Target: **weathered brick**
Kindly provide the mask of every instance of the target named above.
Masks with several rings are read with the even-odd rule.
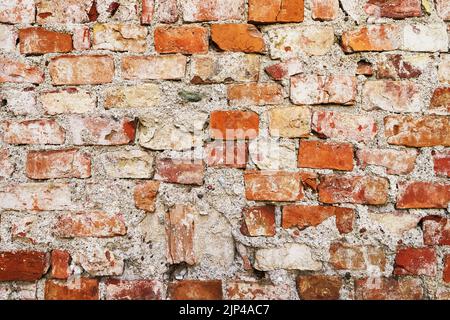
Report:
[[[6,149],[2,150],[0,150],[0,178],[6,178],[11,176],[15,169],[15,165],[10,157],[9,151]]]
[[[450,151],[434,152],[433,150],[432,155],[433,153],[434,170],[437,175],[445,176],[450,177]]]
[[[131,80],[137,79],[142,80],[176,80],[184,78],[185,74],[187,59],[184,55],[167,55],[165,56],[130,56],[122,58],[122,76],[124,79]]]
[[[352,245],[340,242],[335,242],[330,245],[329,254],[330,252],[330,262],[333,267],[338,270],[366,270],[367,268],[372,269],[376,268],[380,271],[384,271],[387,262],[385,254],[382,248],[376,247]]]
[[[442,19],[446,21],[450,21],[450,4],[448,1],[444,0],[436,0],[436,9],[438,14]]]
[[[142,24],[150,24],[152,17],[149,16],[154,14],[151,10],[144,11],[145,8],[144,5],[146,2],[150,2],[153,7],[153,2],[155,2],[154,15],[160,23],[175,23],[179,18],[178,14],[177,1],[175,0],[147,0],[143,2],[143,9],[141,21]]]
[[[284,284],[279,284],[277,285],[260,281],[241,281],[238,280],[234,281],[228,281],[225,288],[226,298],[230,300],[287,300],[291,299],[291,290],[288,285]]]
[[[271,136],[276,137],[292,138],[303,137],[308,137],[311,130],[311,111],[305,107],[298,107],[294,106],[292,107],[286,106],[288,107],[277,107],[269,110],[269,129]]]
[[[303,276],[299,276],[296,280],[299,297],[303,300],[338,300],[340,297],[340,290],[343,284],[342,279],[338,276],[316,275],[307,275]]]
[[[56,249],[51,251],[51,277],[54,279],[66,279],[70,276],[70,272],[69,267],[71,256],[70,258],[70,253],[64,250],[60,250]]]
[[[312,26],[279,27],[270,29],[267,32],[269,40],[268,44],[270,55],[272,59],[284,59],[297,57],[303,54],[314,56],[319,56],[327,54],[331,49],[334,43],[335,38],[334,33],[334,29],[330,26],[321,26],[316,25]]]
[[[89,178],[91,175],[91,164],[90,155],[75,149],[67,149],[65,150],[33,151],[28,151],[26,162],[26,174],[28,178],[35,179],[71,178]]]
[[[404,211],[400,211],[386,212],[381,213],[374,211],[373,212],[369,211],[368,216],[370,221],[380,226],[384,232],[394,235],[398,237],[402,237],[404,233],[405,233],[413,229],[416,229],[420,219],[417,215],[414,215]]]
[[[346,31],[342,34],[342,46],[344,51],[348,53],[352,52],[369,51],[390,51],[399,49],[402,44],[401,40],[402,28],[397,25],[389,24],[385,24],[381,25],[372,25],[360,27],[354,30]]]
[[[450,54],[441,54],[439,63],[438,68],[438,80],[441,82],[449,84],[450,82]]]
[[[412,82],[406,81],[387,81],[380,80],[376,81],[368,81],[364,84],[363,93],[363,110],[375,110],[379,109],[392,112],[418,112],[422,108],[421,95],[419,86]]]
[[[244,19],[245,0],[184,0],[182,8],[183,20],[187,22],[202,21],[216,21],[237,20]]]
[[[72,206],[71,195],[71,187],[66,184],[26,183],[24,184],[11,184],[0,189],[0,194],[2,198],[2,202],[0,202],[0,209],[5,210],[33,210],[38,211],[63,210],[68,209]]]
[[[399,189],[399,194],[397,200],[396,207],[401,209],[418,208],[447,208],[447,206],[450,201],[450,184],[446,183],[438,183],[419,181],[413,181],[409,182],[400,182],[398,187]]]
[[[367,278],[355,280],[355,298],[361,300],[418,300],[423,298],[424,294],[424,290],[420,279],[414,278],[378,278],[370,277]]]
[[[374,149],[365,148],[358,150],[356,154],[359,166],[364,170],[368,165],[373,166],[380,166],[386,168],[386,172],[389,174],[407,174],[413,171],[418,153],[416,150],[405,150],[383,149]]]
[[[264,201],[296,201],[300,200],[304,197],[300,174],[295,172],[279,171],[259,171],[253,170],[251,171],[246,171],[244,175],[245,193],[247,200]]]
[[[355,102],[357,91],[357,84],[356,77],[343,75],[337,76],[304,75],[299,75],[291,78],[291,86],[290,95],[291,99],[294,104],[306,104],[310,105],[319,104],[334,104],[353,105]]]
[[[128,118],[116,119],[105,117],[74,117],[69,118],[69,127],[66,129],[71,132],[72,142],[75,145],[121,145],[128,144],[134,141],[136,128],[136,124],[134,120]]]
[[[18,35],[13,25],[5,25],[1,24],[0,27],[0,50],[7,52],[12,52],[16,50],[16,42]]]
[[[177,159],[163,158],[165,159],[156,159],[156,167],[155,180],[171,183],[183,184],[192,185],[203,185],[204,178],[205,174],[205,167],[203,161],[196,161]]]
[[[39,280],[46,272],[48,268],[48,258],[46,252],[34,251],[2,251],[0,254],[0,281],[32,281]]]
[[[10,82],[15,83],[28,83],[39,84],[44,81],[44,74],[42,69],[23,60],[18,60],[10,58],[4,56],[0,56],[0,83],[6,83]]]
[[[359,60],[357,64],[356,74],[359,75],[371,76],[374,74],[374,70],[373,65],[371,62],[364,60]]]
[[[410,147],[429,147],[442,145],[443,146],[450,146],[450,118],[443,116],[426,116],[418,117],[398,115],[388,116],[384,119],[385,135],[389,144],[398,145],[402,145]]]
[[[389,79],[393,80],[400,79],[411,79],[420,77],[424,73],[431,68],[433,61],[429,54],[416,54],[412,55],[390,54],[386,54],[378,61],[377,66],[377,70],[376,75],[378,79]]]
[[[7,143],[20,145],[25,144],[47,144],[52,145],[63,144],[65,140],[65,130],[53,119],[41,119],[37,120],[20,120],[16,121],[10,120],[2,123],[2,127],[4,135],[2,140]]]
[[[81,266],[86,272],[92,276],[119,276],[123,274],[124,268],[124,260],[119,258],[111,251],[107,249],[98,248],[88,251],[82,251],[75,253],[73,258],[75,263]]]
[[[211,27],[211,39],[218,47],[220,49],[224,51],[230,51],[250,53],[261,53],[265,51],[265,44],[262,35],[256,27],[250,24],[213,24]]]
[[[249,154],[252,161],[260,170],[269,170],[292,169],[297,168],[297,155],[295,143],[291,140],[280,140],[277,138],[259,137],[256,139],[249,142]]]
[[[243,209],[243,219],[241,227],[241,233],[245,235],[254,237],[261,236],[269,237],[274,236],[276,232],[275,217],[275,206],[257,206],[253,207],[247,207]]]
[[[0,284],[0,298],[3,300],[36,300],[37,298],[36,294],[37,290],[37,286],[36,282],[6,282]]]
[[[304,18],[304,0],[249,0],[248,9],[248,17],[249,21],[260,23],[271,23],[294,22],[302,22]]]
[[[161,282],[157,280],[128,280],[110,279],[105,280],[106,292],[106,300],[161,300],[163,296],[163,287]]]
[[[337,0],[313,0],[312,3],[312,18],[315,20],[326,21],[330,21],[336,19],[339,13],[339,1]]]
[[[355,213],[354,209],[341,207],[323,206],[297,205],[283,206],[281,226],[286,229],[297,227],[301,230],[310,227],[316,227],[330,217],[335,217],[336,221],[336,227],[341,234],[350,233],[353,229],[353,224],[355,217]]]
[[[443,275],[443,279],[445,283],[450,283],[450,255],[446,255],[444,258],[444,266]]]
[[[345,143],[326,143],[319,141],[310,141],[302,140],[300,144],[298,156],[298,166],[302,167],[324,169],[344,170],[353,171],[353,145]]]
[[[450,87],[439,87],[441,88],[436,88],[431,99],[429,109],[430,111],[438,113],[450,113]]]
[[[119,151],[109,152],[102,155],[101,158],[106,175],[115,178],[123,178],[140,179],[151,178],[153,174],[153,156],[147,152],[140,150],[129,150],[125,151]]]
[[[422,4],[420,0],[396,0],[392,1],[378,0],[369,0],[364,7],[365,11],[367,14],[376,18],[384,17],[397,19],[401,19],[411,17],[418,17],[422,16],[422,11],[421,6]]]
[[[332,175],[326,175],[321,178],[321,182],[318,187],[319,193],[319,200],[324,203],[355,203],[377,205],[381,205],[386,203],[388,199],[389,184],[387,179],[378,177],[366,176],[354,176]]]
[[[2,106],[6,111],[10,112],[16,116],[23,115],[35,115],[39,113],[39,110],[37,106],[36,93],[33,87],[30,87],[22,89],[5,89],[0,92],[0,101],[2,101]]]
[[[37,27],[29,27],[31,28],[19,29],[19,46],[21,54],[43,54],[47,53],[60,52],[64,53],[72,51],[73,48],[72,43],[72,37],[70,34],[52,31],[43,28]]]
[[[45,291],[44,295],[46,300],[99,300],[99,284],[97,279],[81,278],[76,278],[64,282],[53,280],[47,280],[45,283]]]
[[[123,52],[131,52],[142,53],[147,50],[147,29],[142,26],[138,26],[130,24],[107,23],[105,24],[95,24],[93,28],[93,49],[99,49]]]
[[[253,82],[258,81],[259,77],[260,58],[256,55],[233,53],[225,53],[223,54],[214,54],[193,56],[191,59],[191,69],[190,73],[191,83],[196,84],[224,83],[235,82]]]
[[[88,91],[82,90],[75,88],[64,89],[42,92],[38,99],[46,113],[51,115],[69,113],[86,113],[94,110],[97,102],[95,95]]]
[[[210,114],[210,136],[215,139],[229,140],[244,139],[253,139],[258,136],[259,128],[259,117],[255,112],[247,111],[215,111]]]
[[[302,72],[304,68],[301,59],[297,58],[290,58],[288,60],[271,65],[265,68],[265,72],[274,80],[281,81],[279,80],[287,79],[292,76],[298,74]]]
[[[9,23],[13,24],[24,23],[35,23],[35,0],[5,0],[0,6],[0,23]]]
[[[123,220],[123,216],[120,214],[111,215],[101,211],[88,211],[82,212],[65,213],[60,216],[54,227],[55,235],[61,238],[85,238],[89,237],[102,238],[107,238],[117,236],[122,236],[127,233],[127,229]]]
[[[421,221],[422,228],[423,232],[423,240],[425,245],[433,246],[434,245],[450,245],[450,220],[444,217],[438,216],[425,216]]]
[[[106,109],[117,108],[123,109],[130,108],[147,108],[155,106],[159,104],[161,92],[158,85],[148,83],[150,84],[144,84],[132,86],[115,87],[109,88],[105,91],[105,98],[104,105]]]
[[[402,248],[398,249],[396,254],[394,268],[394,275],[417,275],[434,276],[436,273],[437,263],[435,250],[432,248],[415,248],[409,247],[407,248]]]
[[[280,269],[313,271],[322,269],[322,264],[313,258],[313,253],[310,247],[304,244],[288,243],[281,247],[273,248],[267,248],[257,249],[255,253],[255,261],[254,268],[261,271],[268,271]]]
[[[172,300],[223,300],[222,285],[222,280],[180,280],[182,281],[170,282],[168,286],[168,298]]]
[[[411,25],[411,24],[403,26],[403,41],[402,50],[408,51],[427,52],[433,52],[437,51],[446,52],[448,51],[448,38],[447,29],[445,24],[435,24],[429,23],[427,24],[417,24]]]
[[[86,23],[92,21],[91,18],[90,12],[95,6],[96,2],[93,0],[40,0],[36,2],[37,15],[36,16],[38,24],[57,23],[65,24],[72,23]]]
[[[91,36],[89,26],[81,25],[77,25],[72,28],[73,35],[72,36],[73,42],[73,46],[74,50],[79,51],[87,50],[91,48]]]
[[[166,213],[166,230],[168,246],[167,259],[170,264],[174,264],[185,263],[189,265],[193,265],[197,262],[194,249],[195,221],[194,217],[195,213],[192,206],[184,205],[176,205]]]
[[[49,70],[50,76],[54,85],[64,85],[103,84],[112,82],[114,74],[114,62],[112,57],[107,55],[82,55],[78,56],[72,55],[62,55],[51,59],[49,66]]]
[[[208,39],[207,29],[199,26],[172,26],[168,27],[157,27],[154,32],[154,38],[155,50],[159,53],[181,53],[186,54],[203,53],[207,53],[208,49]]]
[[[273,83],[250,83],[248,84],[234,84],[228,86],[227,95],[228,101],[230,105],[237,106],[260,105],[269,105],[280,104],[283,99],[283,95],[282,88],[280,85]]]
[[[343,139],[349,141],[368,141],[372,140],[376,137],[378,130],[377,125],[372,116],[346,113],[341,113],[330,111],[318,111],[313,113],[312,120],[312,131],[316,132],[321,137],[339,139]]]
[[[135,206],[139,209],[143,210],[147,212],[154,212],[156,207],[155,208],[156,198],[159,190],[160,182],[156,181],[148,181],[137,184],[134,190],[134,196]]]
[[[244,141],[214,141],[207,144],[205,148],[204,156],[206,164],[210,167],[223,168],[246,168],[247,163],[248,159],[248,144]]]

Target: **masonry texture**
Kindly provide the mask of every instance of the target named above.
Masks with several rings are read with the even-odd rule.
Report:
[[[449,52],[450,0],[13,0],[0,1],[0,299],[450,299],[450,56]]]

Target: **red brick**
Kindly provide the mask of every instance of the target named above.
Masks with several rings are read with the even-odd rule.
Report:
[[[241,227],[241,233],[247,236],[255,237],[259,236],[263,236],[270,237],[274,236],[276,232],[275,217],[275,206],[256,206],[254,207],[248,207],[243,209],[243,219]]]
[[[142,5],[141,16],[140,21],[142,25],[150,25],[152,22],[154,14],[155,4],[155,0],[142,0]]]
[[[356,74],[360,75],[371,76],[374,74],[373,66],[372,63],[365,60],[360,60],[359,62],[358,60]]]
[[[350,31],[345,31],[342,36],[342,46],[344,51],[348,53],[352,52],[371,51],[390,51],[399,49],[401,45],[400,41],[401,37],[401,26],[385,24],[383,25],[373,25],[361,27]]]
[[[176,205],[168,211],[166,215],[166,228],[168,248],[168,262],[171,264],[185,263],[189,265],[194,265],[196,262],[196,258],[194,250],[194,217],[195,213],[193,207],[186,205]]]
[[[154,212],[155,208],[156,198],[159,190],[160,182],[156,181],[148,181],[137,184],[134,190],[134,199],[136,208],[143,210],[147,212]]]
[[[91,85],[111,83],[114,75],[114,61],[112,57],[107,55],[63,55],[52,58],[48,67],[50,76],[54,85],[83,85],[91,84]]]
[[[410,147],[427,147],[443,145],[444,146],[450,146],[450,121],[449,117],[443,116],[425,116],[419,117],[396,115],[394,116],[389,116],[384,119],[385,135],[389,144],[398,145],[402,145]]]
[[[447,208],[450,198],[450,184],[446,183],[438,183],[418,181],[412,181],[410,182],[400,182],[398,186],[399,190],[399,194],[397,200],[396,207],[401,209],[420,208]]]
[[[260,105],[271,105],[278,104],[282,103],[283,99],[283,95],[282,88],[280,85],[273,83],[251,83],[247,84],[234,84],[228,86],[227,95],[228,101],[230,105],[237,106]]]
[[[322,177],[318,188],[319,194],[319,200],[324,203],[351,203],[377,205],[381,205],[386,203],[388,199],[389,181],[384,178],[368,176],[351,176],[327,175]]]
[[[377,73],[376,75],[378,79],[390,79],[394,80],[398,78],[403,79],[408,79],[419,78],[426,69],[428,67],[431,60],[429,56],[407,56],[399,54],[386,54],[377,64]]]
[[[359,166],[364,170],[368,165],[378,166],[385,167],[388,174],[407,174],[413,171],[418,153],[416,150],[405,150],[383,149],[371,149],[365,148],[357,151],[356,153]]]
[[[205,174],[205,168],[204,163],[200,161],[196,161],[177,159],[172,159],[166,158],[164,159],[158,159],[156,162],[156,169],[155,180],[171,183],[183,184],[192,185],[203,185],[204,178]]]
[[[394,275],[417,275],[434,276],[436,272],[437,263],[435,250],[432,248],[414,248],[410,247],[408,248],[404,248],[398,249],[395,259],[394,270]]]
[[[300,299],[305,300],[339,300],[340,296],[340,290],[343,284],[342,280],[339,276],[317,275],[303,275],[297,277],[297,288]]]
[[[443,279],[445,283],[450,283],[450,255],[446,255],[444,258],[444,266],[443,275]]]
[[[161,282],[157,280],[128,280],[110,279],[105,280],[106,290],[106,300],[161,300],[162,298],[163,290]]]
[[[369,278],[360,279],[355,281],[355,298],[359,300],[421,300],[424,296],[424,291],[420,279],[412,278],[377,278],[371,277]]]
[[[54,228],[54,231],[57,236],[61,238],[85,238],[89,237],[102,238],[106,238],[125,235],[128,232],[121,214],[111,215],[101,211],[87,211],[83,212],[65,213],[60,216]]]
[[[376,136],[378,131],[377,125],[372,116],[344,113],[339,113],[331,111],[318,111],[313,113],[312,120],[312,130],[317,133],[321,137],[343,139],[357,142],[373,140]]]
[[[253,170],[244,172],[245,192],[247,200],[264,201],[296,201],[300,200],[304,197],[300,174],[298,172],[276,171],[259,171]]]
[[[431,245],[429,246],[438,245],[450,245],[450,220],[444,217],[438,216],[425,216],[421,221],[422,228],[423,232],[423,240],[425,245]]]
[[[13,210],[25,210],[42,211],[63,210],[70,209],[72,205],[71,195],[72,191],[68,184],[38,183],[24,183],[22,184],[10,184],[0,189],[0,196],[3,200],[0,204],[0,209]]]
[[[242,169],[246,167],[248,159],[248,146],[247,142],[243,141],[214,141],[207,144],[205,150],[205,154],[206,164],[211,167],[222,168],[238,168]]]
[[[330,21],[336,19],[339,13],[339,0],[313,0],[312,3],[312,18],[315,20],[326,21]]]
[[[4,134],[3,138],[4,142],[11,144],[41,144],[52,145],[63,144],[65,140],[65,130],[53,119],[40,119],[40,120],[6,121],[2,123],[2,126]]]
[[[31,28],[19,29],[19,40],[20,52],[23,54],[41,54],[59,52],[65,53],[73,50],[72,42],[72,37],[70,34],[58,32],[51,31],[43,28],[37,27],[29,27]]]
[[[91,175],[91,163],[90,156],[87,154],[75,149],[68,150],[35,151],[28,151],[26,163],[26,173],[29,178],[36,179],[69,178],[89,178]]]
[[[40,279],[46,272],[48,268],[48,258],[45,252],[33,251],[16,251],[12,252],[4,251],[0,253],[0,281],[34,281]]]
[[[291,78],[290,96],[293,103],[301,105],[302,104],[312,105],[321,104],[333,104],[352,105],[355,103],[357,92],[357,82],[356,77],[352,76],[338,75],[329,76],[313,75],[307,75],[301,74]]]
[[[165,55],[163,56],[130,56],[122,58],[122,76],[124,79],[131,80],[137,79],[142,80],[176,80],[184,78],[185,74],[187,59],[184,55]]]
[[[67,279],[70,275],[69,265],[71,257],[70,256],[69,252],[68,252],[64,250],[52,250],[51,255],[51,277],[55,279]]]
[[[304,18],[304,0],[249,0],[248,19],[253,22],[262,23],[302,22]]]
[[[24,23],[35,23],[35,0],[5,0],[3,5],[0,8],[0,23],[9,23],[13,24]]]
[[[245,16],[244,14],[245,0],[184,0],[182,8],[183,15],[183,19],[185,22],[204,21],[215,21],[238,20],[242,20]]]
[[[111,117],[79,117],[76,116],[69,118],[69,126],[68,131],[70,131],[72,138],[72,144],[77,145],[124,145],[134,142],[136,131],[136,124],[134,119],[127,118],[115,119]]]
[[[377,18],[382,17],[392,18],[396,19],[400,19],[412,17],[418,17],[422,16],[422,11],[421,7],[422,5],[421,0],[388,0],[390,1],[382,0],[369,0],[364,8],[366,13]]]
[[[325,169],[344,170],[353,171],[353,145],[345,143],[329,143],[318,141],[310,141],[302,140],[300,144],[298,156],[298,167]]]
[[[292,299],[291,294],[291,290],[288,284],[276,284],[267,283],[263,281],[241,281],[227,281],[225,292],[226,292],[227,299],[232,300],[287,300]]]
[[[259,132],[259,116],[255,112],[249,111],[213,111],[210,116],[210,136],[214,139],[230,140],[245,139],[253,139],[257,137]]]
[[[336,218],[336,226],[341,234],[350,233],[353,229],[353,224],[355,217],[355,213],[354,209],[341,207],[323,206],[298,205],[283,206],[282,217],[282,227],[286,229],[297,227],[301,230],[309,227],[313,227],[317,226],[330,217],[335,216]]]
[[[64,282],[52,280],[47,280],[45,284],[45,300],[99,300],[99,284],[97,279],[81,278],[76,279],[70,280],[68,282]]]
[[[208,40],[207,29],[199,26],[172,26],[168,27],[157,27],[154,32],[154,38],[155,50],[159,53],[181,53],[186,54],[203,53],[207,53],[208,49]]]
[[[171,300],[223,300],[222,285],[221,280],[183,280],[181,281],[173,282],[169,283],[168,288],[168,295]]]
[[[445,176],[450,177],[450,151],[446,151],[438,152],[432,151],[433,158],[434,164],[434,170],[437,175]]]
[[[44,81],[44,72],[38,67],[22,60],[17,60],[2,56],[0,56],[0,83],[6,83],[10,82],[15,83],[28,83],[39,84]]]
[[[265,72],[274,80],[279,81],[284,79],[288,79],[289,77],[299,73],[303,71],[303,64],[300,58],[292,58],[285,61],[276,63],[265,68]]]
[[[261,53],[265,51],[265,44],[262,35],[256,27],[250,24],[213,24],[211,27],[211,39],[218,47],[220,49],[224,51],[229,51],[251,53]]]
[[[434,112],[443,112],[450,113],[450,87],[439,87],[441,88],[436,88],[431,99],[430,106],[430,110]]]

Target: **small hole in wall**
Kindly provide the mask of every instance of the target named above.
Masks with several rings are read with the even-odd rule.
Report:
[[[7,99],[2,99],[1,102],[1,107],[5,107],[7,104]]]

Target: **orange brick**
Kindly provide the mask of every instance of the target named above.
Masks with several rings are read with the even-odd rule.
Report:
[[[319,141],[308,141],[304,140],[300,142],[298,158],[298,166],[302,167],[324,169],[331,169],[353,171],[353,145],[344,143],[326,143]]]
[[[211,39],[222,51],[232,51],[250,53],[260,53],[265,51],[265,44],[262,35],[256,27],[250,24],[213,24],[211,27]]]
[[[302,22],[304,18],[304,0],[249,0],[248,20],[253,22],[262,23],[298,22]]]
[[[181,53],[186,54],[203,53],[207,53],[208,49],[207,29],[199,26],[171,26],[169,27],[157,27],[154,32],[154,36],[155,50],[159,53]]]
[[[48,53],[59,52],[64,53],[72,51],[73,48],[72,43],[72,36],[69,34],[51,31],[43,28],[37,27],[30,27],[32,28],[19,29],[19,38],[20,52],[23,54],[43,54]]]
[[[255,112],[247,111],[215,111],[211,113],[210,120],[210,136],[215,139],[227,140],[248,139],[253,139],[257,137],[259,132],[259,117]]]

